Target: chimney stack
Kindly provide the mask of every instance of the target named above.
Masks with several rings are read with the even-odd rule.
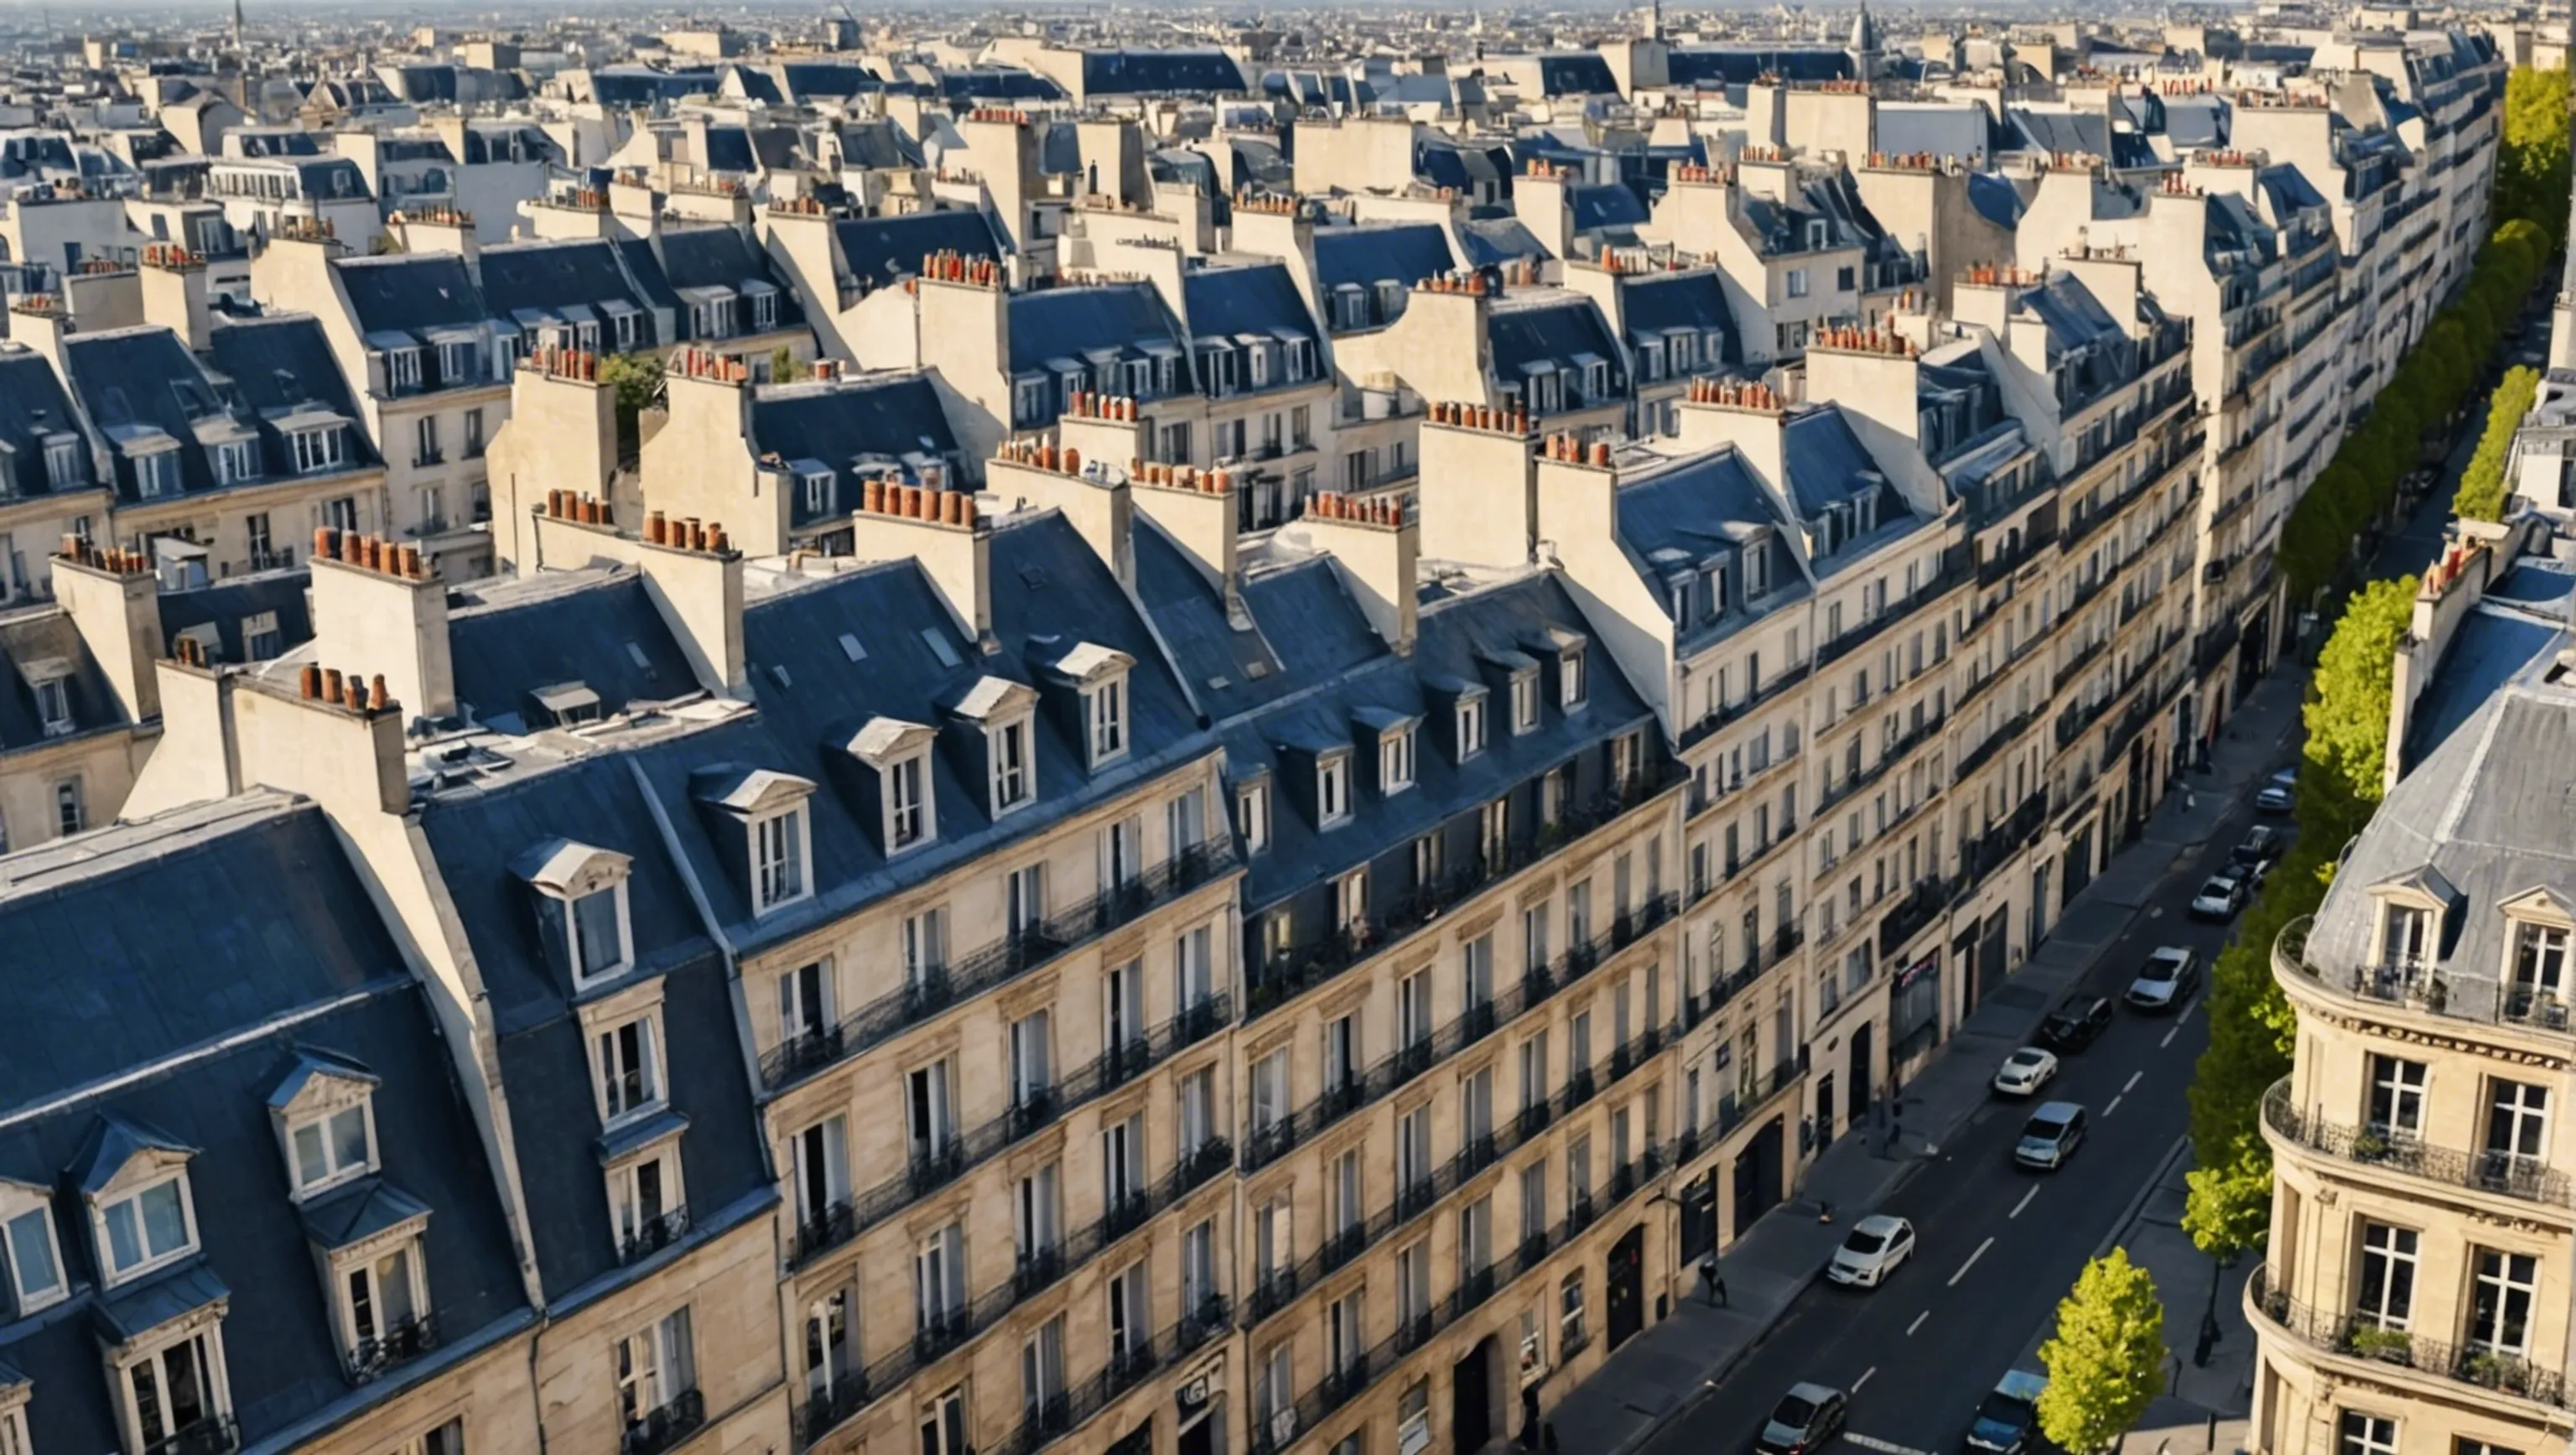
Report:
[[[312,559],[312,609],[318,654],[326,660],[362,662],[384,669],[390,697],[417,718],[441,719],[456,713],[456,699],[445,584],[427,572],[416,547],[320,526],[314,534]]]

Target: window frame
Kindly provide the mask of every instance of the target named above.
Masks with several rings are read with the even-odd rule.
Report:
[[[906,852],[937,841],[934,766],[927,747],[889,759],[880,769],[884,842],[890,855]],[[899,791],[909,773],[915,784],[916,800],[908,805]],[[908,836],[902,828],[908,815],[915,823]]]
[[[764,914],[810,898],[813,892],[810,837],[811,823],[802,798],[793,804],[750,818],[745,827],[753,913]],[[782,889],[773,888],[769,865],[765,863],[765,836],[772,826],[785,822],[787,837],[780,841],[782,863],[792,864],[796,881]]]
[[[373,1115],[372,1096],[363,1092],[354,1097],[318,1097],[313,1109],[284,1120],[281,1125],[292,1195],[300,1203],[380,1170],[382,1151]],[[301,1157],[296,1146],[297,1136],[308,1130],[319,1130],[326,1164],[337,1164],[337,1141],[333,1128],[343,1115],[358,1113],[365,1134],[366,1156],[358,1163],[329,1166],[321,1178],[307,1183],[303,1177]]]
[[[194,1254],[201,1247],[201,1228],[193,1206],[193,1193],[184,1159],[166,1154],[154,1163],[153,1174],[134,1178],[123,1172],[103,1190],[87,1199],[102,1286],[113,1288],[130,1283]],[[175,1182],[184,1235],[181,1244],[159,1255],[150,1251],[139,1200],[148,1193]],[[111,1210],[129,1203],[135,1204],[135,1232],[142,1257],[131,1266],[119,1267],[114,1259],[109,1224]],[[137,1161],[151,1159],[149,1153]]]
[[[582,1019],[595,1108],[604,1129],[636,1124],[670,1106],[669,1051],[658,984],[647,988],[651,994],[582,1008]],[[639,1044],[646,1054],[644,1067],[646,1085],[639,1088],[638,1098],[629,1104],[612,1107],[610,1066],[601,1044],[632,1026],[645,1027]],[[620,1067],[617,1078],[623,1080],[627,1073]]]
[[[1317,826],[1319,831],[1339,827],[1352,821],[1354,813],[1351,797],[1350,753],[1340,750],[1317,755],[1315,767],[1316,783]]]
[[[1090,766],[1096,768],[1126,757],[1130,747],[1130,718],[1127,699],[1127,673],[1110,673],[1082,692],[1086,741]]]
[[[1031,806],[1037,801],[1036,774],[1031,714],[1021,713],[985,727],[988,793],[991,816],[995,819]],[[1016,748],[1016,762],[1011,761],[1006,750]]]
[[[12,1318],[25,1318],[64,1301],[71,1295],[71,1278],[63,1256],[62,1237],[49,1196],[44,1189],[18,1183],[0,1183],[0,1290],[5,1290]],[[23,1279],[19,1237],[14,1230],[32,1221],[44,1237],[44,1253],[52,1275],[51,1285],[32,1292]]]

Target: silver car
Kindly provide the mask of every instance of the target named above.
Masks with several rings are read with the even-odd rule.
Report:
[[[2081,1144],[2086,1134],[2086,1115],[2082,1106],[2073,1102],[2052,1101],[2037,1108],[2025,1126],[2013,1152],[2015,1162],[2024,1167],[2053,1171],[2061,1167]]]

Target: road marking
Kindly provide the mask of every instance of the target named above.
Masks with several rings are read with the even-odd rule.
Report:
[[[1852,1393],[1857,1394],[1876,1372],[1876,1366],[1872,1367],[1856,1378],[1852,1386]]]
[[[2141,1070],[2132,1074],[2123,1085],[2121,1095],[2134,1090],[2143,1075],[2143,1071]]]
[[[2159,1043],[2160,1048],[2168,1048],[2176,1038],[2182,1025],[2177,1021],[2175,1025],[2170,1028],[2161,1039]]]
[[[1842,1437],[1855,1445],[1886,1455],[1932,1455],[1930,1452],[1846,1430]]]
[[[2200,1003],[2196,997],[2190,1004],[2186,1006],[2181,1015],[2177,1019],[2177,1026],[2188,1021],[2197,1010]]]
[[[2116,1111],[2124,1097],[2120,1095],[2116,1095],[2105,1108],[2103,1113],[2106,1117]]]
[[[1929,1310],[1927,1309],[1918,1313],[1915,1319],[1907,1326],[1906,1333],[1910,1338],[1928,1318]]]
[[[2008,1219],[2017,1218],[2020,1212],[2024,1210],[2035,1197],[2039,1187],[2035,1182],[2016,1204],[2008,1215]]]
[[[1989,1235],[1967,1259],[1948,1281],[1948,1286],[1955,1287],[1966,1275],[1983,1254],[1993,1244],[1994,1238]]]

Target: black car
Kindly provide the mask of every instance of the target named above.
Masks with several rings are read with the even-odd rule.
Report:
[[[2230,851],[2230,864],[2253,873],[2258,880],[2261,872],[2277,861],[2283,852],[2283,840],[2279,831],[2267,825],[2258,825],[2250,830],[2245,839]]]
[[[2065,1002],[2043,1020],[2036,1033],[2037,1043],[2050,1050],[2065,1052],[2079,1051],[2093,1043],[2110,1025],[2114,1017],[2113,1004],[2108,998],[2093,997]]]

